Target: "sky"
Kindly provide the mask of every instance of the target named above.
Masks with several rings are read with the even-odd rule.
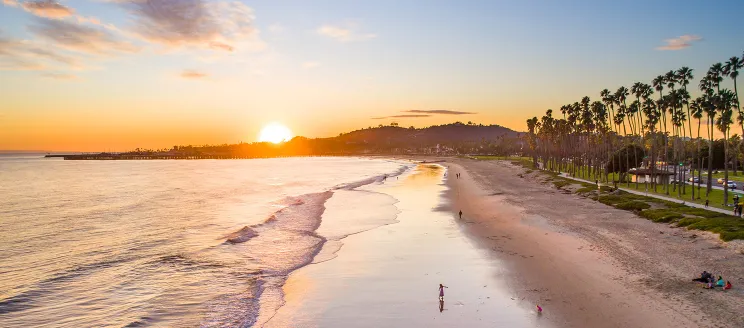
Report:
[[[458,121],[501,125],[524,132],[526,119],[588,96],[598,99],[602,88],[613,90],[637,81],[649,83],[655,76],[686,65],[694,70],[693,88],[711,64],[744,54],[744,1],[633,1],[533,1],[529,0],[451,1],[430,0],[324,1],[289,0],[223,1],[201,0],[0,0],[0,149],[64,151],[123,151],[138,148],[169,148],[175,145],[219,144],[257,141],[261,128],[275,121],[290,128],[295,135],[319,138],[389,122],[419,127]]]

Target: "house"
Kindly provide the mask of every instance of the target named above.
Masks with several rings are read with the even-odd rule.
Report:
[[[675,173],[659,169],[656,169],[652,178],[652,173],[651,169],[643,168],[638,168],[636,169],[631,169],[628,173],[632,175],[631,181],[640,183],[651,182],[655,181],[658,184],[665,184],[671,181],[670,178]]]

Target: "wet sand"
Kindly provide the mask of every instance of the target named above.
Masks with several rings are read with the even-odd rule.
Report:
[[[449,181],[452,212],[463,211],[468,233],[491,250],[504,266],[504,271],[517,297],[543,305],[543,317],[561,327],[744,327],[743,309],[744,257],[735,247],[736,243],[722,243],[711,234],[651,222],[630,212],[619,210],[573,194],[566,194],[556,189],[537,173],[528,174],[525,169],[504,161],[478,161],[466,159],[446,159],[450,174],[462,173],[462,178]],[[732,281],[734,289],[726,292],[705,290],[690,280],[705,269]]]
[[[369,192],[383,192],[396,198],[397,222],[346,237],[340,241],[342,245],[333,258],[309,265],[292,273],[284,286],[285,304],[263,327],[552,327],[547,317],[537,314],[531,301],[519,298],[512,290],[514,282],[505,270],[504,263],[481,245],[463,233],[464,223],[456,219],[445,202],[447,188],[443,183],[444,168],[437,165],[419,165],[414,171],[395,180],[390,178],[385,184],[365,187]],[[330,206],[324,214],[320,229],[333,230],[349,222],[344,213],[335,213]],[[438,287],[440,283],[446,285],[444,303],[438,301]]]

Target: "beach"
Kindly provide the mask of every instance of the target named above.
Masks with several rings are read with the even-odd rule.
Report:
[[[452,174],[461,172],[462,178],[448,181],[452,211],[462,210],[467,233],[489,248],[506,267],[505,274],[515,283],[513,291],[518,297],[543,305],[544,317],[560,327],[743,327],[744,321],[740,312],[744,306],[741,287],[744,282],[744,255],[735,247],[738,242],[725,244],[712,234],[652,222],[632,214],[571,193],[558,190],[537,172],[532,172],[506,161],[482,161],[448,158],[444,164]],[[702,289],[700,284],[692,282],[705,269],[732,281],[736,288],[728,291]]]
[[[396,222],[346,237],[332,259],[319,261],[293,272],[284,286],[285,302],[273,318],[264,323],[259,322],[258,327],[491,327],[495,326],[518,327],[551,327],[550,322],[536,312],[533,304],[517,297],[511,291],[501,262],[463,233],[463,223],[457,221],[444,197],[448,189],[442,182],[454,179],[440,165],[421,164],[407,173],[383,183],[358,188],[357,192],[386,194],[398,200],[394,205],[398,212]],[[343,224],[346,213],[334,211],[330,201],[318,231],[338,229]],[[438,301],[438,287],[440,283],[447,286],[443,303]]]
[[[9,195],[0,213],[15,220],[2,221],[6,254],[0,256],[3,277],[0,322],[6,326],[86,327],[90,326],[315,327],[742,327],[744,260],[740,241],[723,243],[713,234],[656,223],[556,187],[542,174],[505,161],[425,157],[389,159],[381,158],[309,158],[238,161],[169,162],[165,161],[76,163],[23,158],[5,161],[0,176]],[[692,280],[704,270],[723,276],[735,286],[730,291],[706,290]],[[443,302],[438,301],[439,284],[445,285]],[[44,178],[25,180],[31,171]],[[43,199],[43,203],[26,202],[31,196]],[[296,166],[311,168],[297,173]]]

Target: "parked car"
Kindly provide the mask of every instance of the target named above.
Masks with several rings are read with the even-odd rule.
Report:
[[[717,178],[717,183],[720,184],[724,184],[724,180],[723,178],[719,178],[718,180]]]
[[[688,181],[696,184],[700,182],[700,179],[696,177],[692,178],[689,178]]]
[[[736,189],[737,187],[736,183],[732,181],[728,181],[728,183],[727,184],[729,189]]]

